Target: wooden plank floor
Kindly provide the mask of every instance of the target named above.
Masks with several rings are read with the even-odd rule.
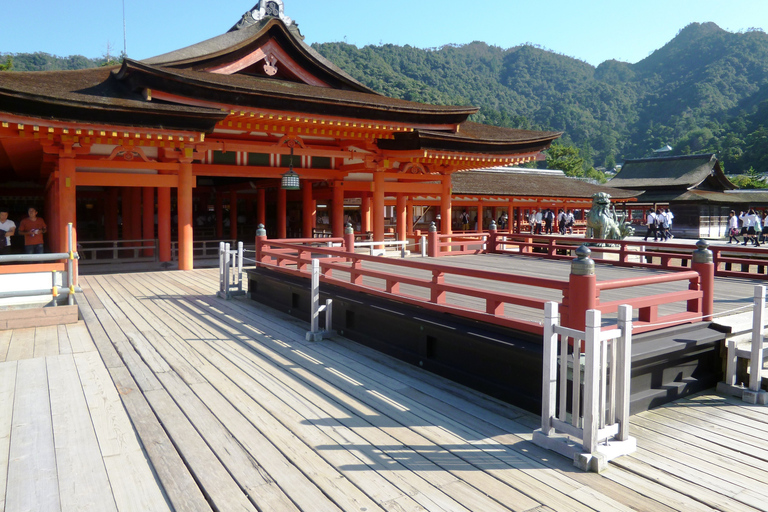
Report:
[[[307,325],[243,298],[229,301],[217,298],[218,270],[99,275],[80,278],[84,293],[78,299],[84,321],[69,327],[0,331],[0,510],[134,510],[389,511],[734,510],[768,510],[768,409],[705,393],[632,418],[632,434],[638,438],[638,452],[617,460],[601,475],[578,472],[567,459],[539,448],[529,441],[539,419],[531,414],[392,359],[338,336],[315,344],[304,341]]]

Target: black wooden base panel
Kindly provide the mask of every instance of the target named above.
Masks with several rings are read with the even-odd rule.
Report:
[[[462,318],[323,283],[321,287],[321,305],[329,298],[333,300],[333,328],[341,335],[430,372],[434,373],[535,413],[540,414],[542,362],[541,337],[532,334]],[[724,335],[702,325],[672,328],[636,336],[633,341],[631,400],[631,412],[635,413],[715,385],[721,375],[720,349]],[[306,321],[310,321],[310,293],[308,280],[263,269],[248,270],[249,294],[252,299]]]

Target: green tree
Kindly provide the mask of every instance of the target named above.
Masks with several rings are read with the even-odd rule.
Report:
[[[580,152],[577,147],[560,143],[555,143],[547,150],[546,161],[548,169],[561,170],[568,176],[575,177],[584,177],[584,159],[580,156]]]
[[[750,167],[745,174],[729,178],[730,181],[742,189],[764,189],[768,188],[768,183],[766,183],[765,178],[757,171],[752,167]]]
[[[8,56],[6,64],[0,64],[0,71],[6,71],[11,70],[11,69],[13,65],[13,61],[12,57]]]

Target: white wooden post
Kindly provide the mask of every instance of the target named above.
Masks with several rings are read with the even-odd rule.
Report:
[[[557,380],[557,335],[555,331],[555,325],[558,324],[558,304],[554,302],[546,302],[545,308],[543,347],[542,412],[541,419],[542,421],[541,428],[543,435],[550,435],[555,432],[550,419],[555,416],[556,410]]]
[[[621,305],[618,309],[618,326],[622,333],[620,337],[614,341],[617,347],[615,363],[617,380],[616,393],[616,413],[614,417],[619,424],[618,441],[627,441],[629,437],[630,381],[631,375],[631,350],[632,328],[632,308],[628,305]]]
[[[219,242],[219,270],[220,286],[219,295],[223,295],[225,291],[225,287],[224,283],[225,281],[226,267],[224,261],[224,250],[225,252],[224,242]]]
[[[224,282],[224,294],[225,298],[230,298],[229,289],[229,278],[230,268],[229,270],[230,262],[230,244],[225,242],[224,259],[224,272],[223,276]]]
[[[319,266],[319,261],[316,259],[312,259],[311,266],[311,294],[310,298],[311,304],[311,332],[315,333],[319,332],[319,275],[320,271]]]
[[[600,402],[599,398],[600,344],[600,338],[601,314],[599,310],[588,310],[586,316],[586,329],[585,334],[586,356],[584,386],[583,448],[585,452],[590,453],[595,452],[597,447],[597,435],[599,428]]]
[[[763,320],[765,305],[765,299],[766,287],[758,285],[754,290],[754,306],[751,351],[750,372],[749,387],[750,391],[757,392],[760,390],[762,379],[763,355]]]

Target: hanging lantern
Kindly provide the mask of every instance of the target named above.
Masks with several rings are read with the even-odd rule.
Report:
[[[281,180],[281,188],[285,190],[300,190],[300,176],[293,169],[293,158],[294,154],[293,149],[294,149],[295,141],[289,140],[288,144],[290,148],[290,159],[289,168],[288,172],[284,173]]]
[[[285,190],[300,190],[300,175],[293,171],[292,166],[291,166],[288,171],[282,175],[281,188]]]

